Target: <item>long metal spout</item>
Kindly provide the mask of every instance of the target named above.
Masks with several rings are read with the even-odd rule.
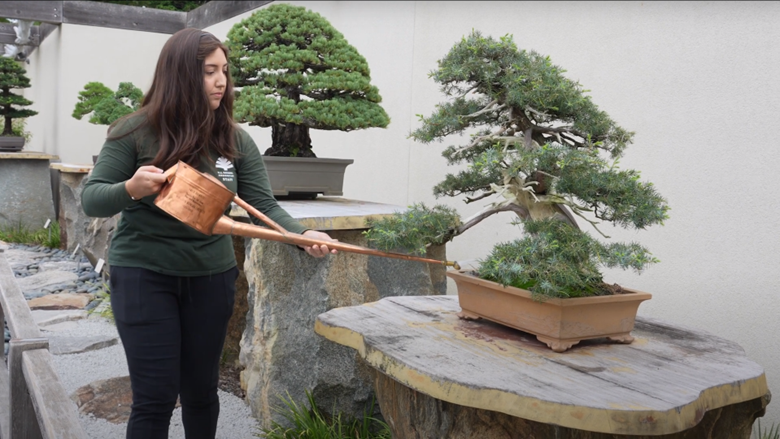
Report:
[[[215,225],[211,233],[240,236],[262,239],[297,245],[324,245],[331,249],[347,252],[421,262],[450,266],[460,269],[456,261],[444,261],[391,252],[385,252],[336,241],[325,241],[311,238],[291,232],[281,232],[235,221],[223,215]]]

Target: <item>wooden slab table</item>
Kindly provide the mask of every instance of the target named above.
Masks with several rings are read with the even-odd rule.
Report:
[[[354,348],[375,371],[375,388],[382,413],[396,438],[566,438],[589,439],[658,437],[665,438],[749,438],[754,419],[763,415],[770,398],[763,369],[745,356],[743,348],[732,342],[698,330],[679,327],[654,319],[638,317],[633,335],[637,339],[630,345],[612,344],[605,340],[585,341],[564,353],[553,352],[529,334],[489,322],[460,320],[455,314],[460,310],[456,296],[389,297],[369,304],[334,309],[317,316],[315,331],[329,340]]]

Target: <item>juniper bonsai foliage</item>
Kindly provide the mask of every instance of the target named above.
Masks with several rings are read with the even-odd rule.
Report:
[[[4,128],[2,134],[4,136],[15,136],[13,125],[13,119],[22,119],[39,114],[35,111],[18,107],[26,107],[34,103],[20,95],[11,92],[12,89],[21,89],[30,87],[30,81],[26,74],[25,69],[17,62],[10,58],[4,57],[0,57],[0,109],[0,113],[4,118]]]
[[[272,145],[264,154],[274,156],[315,157],[312,148],[309,129],[348,131],[373,127],[386,127],[390,120],[380,104],[381,100],[377,87],[370,85],[370,72],[367,62],[325,18],[305,8],[284,4],[276,4],[258,11],[235,25],[228,33],[231,73],[237,87],[242,87],[235,100],[234,115],[237,121],[257,126],[272,128]]]
[[[638,243],[604,245],[577,227],[577,216],[607,238],[597,225],[603,221],[626,228],[643,229],[654,224],[664,224],[669,207],[650,182],[641,182],[639,171],[620,169],[618,161],[635,134],[622,128],[596,106],[578,83],[563,76],[564,70],[552,64],[549,57],[517,48],[510,35],[496,41],[475,31],[454,46],[430,75],[447,98],[429,117],[420,116],[421,127],[411,133],[413,139],[427,144],[455,134],[466,143],[447,147],[442,154],[450,165],[466,164],[465,169],[447,176],[434,189],[435,196],[465,196],[466,204],[493,197],[485,209],[462,222],[451,212],[444,212],[418,205],[394,218],[374,222],[367,236],[372,245],[385,250],[397,248],[420,251],[426,243],[442,244],[465,232],[487,217],[500,212],[512,212],[523,226],[524,238],[498,245],[480,264],[478,277],[530,290],[536,298],[609,294],[598,267],[618,267],[639,271],[658,260]],[[440,218],[431,222],[442,226],[433,231],[414,227],[412,219],[423,216]]]
[[[120,83],[117,92],[113,91],[100,82],[89,82],[79,94],[79,98],[71,117],[81,120],[85,115],[90,115],[89,122],[93,124],[109,125],[118,119],[137,110],[143,99],[143,92],[128,81]]]

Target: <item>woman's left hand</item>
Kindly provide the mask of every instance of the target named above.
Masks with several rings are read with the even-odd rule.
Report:
[[[307,253],[314,257],[320,258],[325,256],[329,254],[336,254],[338,250],[334,249],[329,249],[327,245],[315,245],[311,246],[301,246]],[[328,241],[334,242],[338,241],[332,238],[328,234],[321,232],[312,230],[308,230],[303,233],[303,236],[310,238],[317,239],[323,241]]]

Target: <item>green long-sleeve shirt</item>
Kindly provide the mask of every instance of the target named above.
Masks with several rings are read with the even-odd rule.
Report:
[[[199,276],[224,272],[236,265],[231,236],[224,235],[205,235],[182,223],[154,205],[155,194],[133,202],[124,186],[124,182],[132,177],[138,168],[152,161],[159,149],[159,144],[148,125],[123,138],[106,141],[81,196],[84,212],[90,217],[107,217],[122,213],[111,242],[108,258],[109,265],[144,268],[163,274],[182,276]],[[286,229],[295,233],[303,233],[306,229],[286,213],[274,199],[262,158],[255,143],[246,132],[238,128],[236,132],[237,157],[231,162],[214,154],[209,160],[201,160],[199,171],[213,175],[232,191]],[[139,116],[114,129],[113,135],[128,131],[141,122],[143,116]]]

